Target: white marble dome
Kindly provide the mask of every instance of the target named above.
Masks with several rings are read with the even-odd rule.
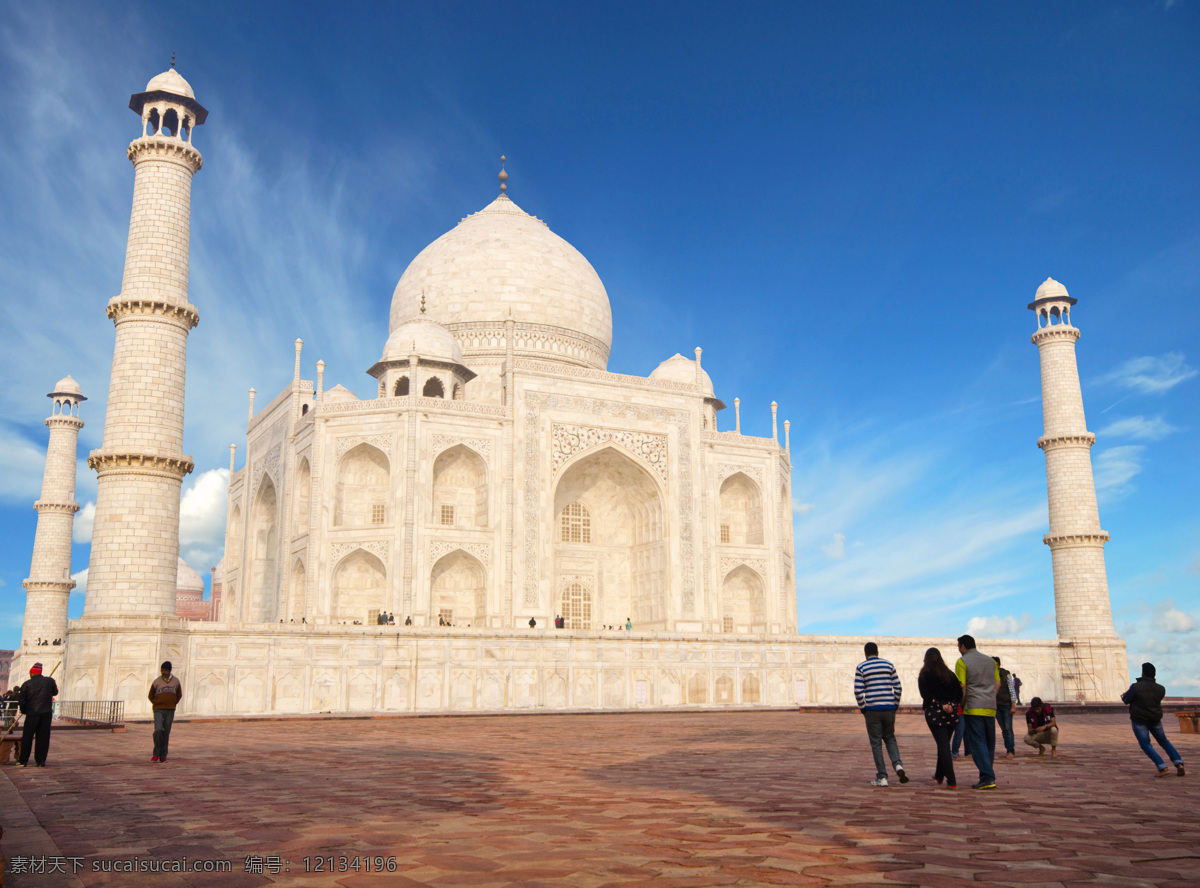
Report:
[[[56,383],[52,394],[82,396],[82,391],[78,383],[69,375],[61,379]]]
[[[484,209],[462,220],[458,225],[425,248],[406,269],[394,291],[389,326],[391,332],[418,313],[424,296],[429,313],[464,337],[457,325],[469,323],[495,325],[511,318],[520,325],[542,325],[564,331],[566,337],[588,342],[594,354],[584,361],[605,370],[612,337],[611,309],[605,287],[587,259],[540,220],[529,216],[503,193]]]
[[[146,86],[145,92],[164,91],[195,100],[195,95],[190,85],[173,67],[151,79]]]
[[[177,563],[177,590],[181,592],[204,593],[204,579],[179,556]]]
[[[1035,300],[1050,299],[1065,299],[1070,297],[1064,285],[1052,278],[1048,277],[1039,287],[1036,292]]]
[[[650,373],[649,378],[692,385],[696,385],[696,361],[677,353],[670,358],[660,363],[656,369]],[[714,391],[713,383],[708,373],[701,367],[700,371],[701,385],[708,394],[712,395]]]
[[[463,359],[461,347],[453,335],[444,327],[430,319],[423,316],[418,316],[405,322],[393,330],[385,345],[381,361],[405,360],[411,352],[421,357],[461,364]]]

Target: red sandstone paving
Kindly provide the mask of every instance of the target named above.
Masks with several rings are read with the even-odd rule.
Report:
[[[126,735],[62,731],[54,735],[48,769],[3,770],[63,856],[88,858],[77,878],[84,886],[463,886],[600,888],[781,885],[958,888],[962,886],[1150,886],[1200,884],[1200,736],[1169,733],[1195,773],[1158,780],[1121,715],[1064,715],[1062,756],[1057,760],[1029,755],[997,763],[1000,790],[981,794],[965,788],[976,779],[969,760],[956,761],[961,789],[952,792],[933,785],[934,748],[920,715],[902,714],[898,720],[901,749],[912,783],[883,790],[866,785],[874,772],[861,718],[853,714],[778,712],[695,713],[176,723],[169,763],[150,765],[150,725],[131,725]],[[136,874],[90,872],[93,860],[137,857],[231,860],[233,873]],[[303,857],[394,857],[394,872],[306,873]],[[290,872],[247,874],[246,857],[280,856]],[[55,886],[55,876],[9,873],[6,886]],[[8,858],[23,851],[5,842]]]

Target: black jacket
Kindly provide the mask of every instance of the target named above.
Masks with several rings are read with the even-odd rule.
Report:
[[[1131,721],[1143,725],[1151,726],[1161,722],[1163,715],[1161,703],[1165,695],[1165,688],[1155,682],[1153,678],[1139,677],[1122,696],[1121,701],[1129,705]]]
[[[1006,708],[1011,707],[1013,702],[1010,690],[1010,672],[1006,669],[1000,666],[999,671],[1001,686],[997,693],[997,706]]]
[[[50,713],[52,709],[53,698],[58,695],[59,689],[53,678],[42,675],[34,675],[21,685],[18,694],[18,700],[20,711],[25,714],[33,714]]]

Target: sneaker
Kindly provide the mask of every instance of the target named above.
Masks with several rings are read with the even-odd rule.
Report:
[[[936,776],[933,778],[938,785],[942,785],[944,778],[942,777],[936,777]]]
[[[955,790],[957,789],[957,785],[955,784],[947,784],[946,788],[950,790]]]
[[[1003,757],[1006,759],[1013,759],[1016,757],[1014,752],[1009,752]]]
[[[166,763],[167,761],[167,756],[163,756],[159,759],[160,763]]]
[[[878,778],[871,781],[870,785],[874,787],[883,787],[885,788],[889,786],[888,782],[886,778]]]
[[[903,767],[897,766],[895,769],[898,777],[901,784],[905,784],[909,782],[909,778],[906,773]]]
[[[975,790],[990,790],[998,788],[994,782],[982,781],[970,787]]]
[[[1185,772],[1184,763],[1180,762],[1176,764],[1177,776],[1181,777],[1185,776]]]
[[[150,759],[151,764],[152,763],[156,763],[160,761],[159,756],[155,755],[153,755]]]
[[[1156,777],[1166,777],[1169,773],[1169,768],[1164,767],[1159,770]]]

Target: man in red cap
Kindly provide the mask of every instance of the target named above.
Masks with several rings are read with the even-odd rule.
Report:
[[[43,667],[39,661],[30,668],[30,677],[20,688],[18,694],[19,710],[26,716],[18,760],[19,767],[27,767],[32,747],[34,753],[35,763],[38,767],[45,767],[49,747],[54,698],[60,691],[53,678],[42,674]]]

